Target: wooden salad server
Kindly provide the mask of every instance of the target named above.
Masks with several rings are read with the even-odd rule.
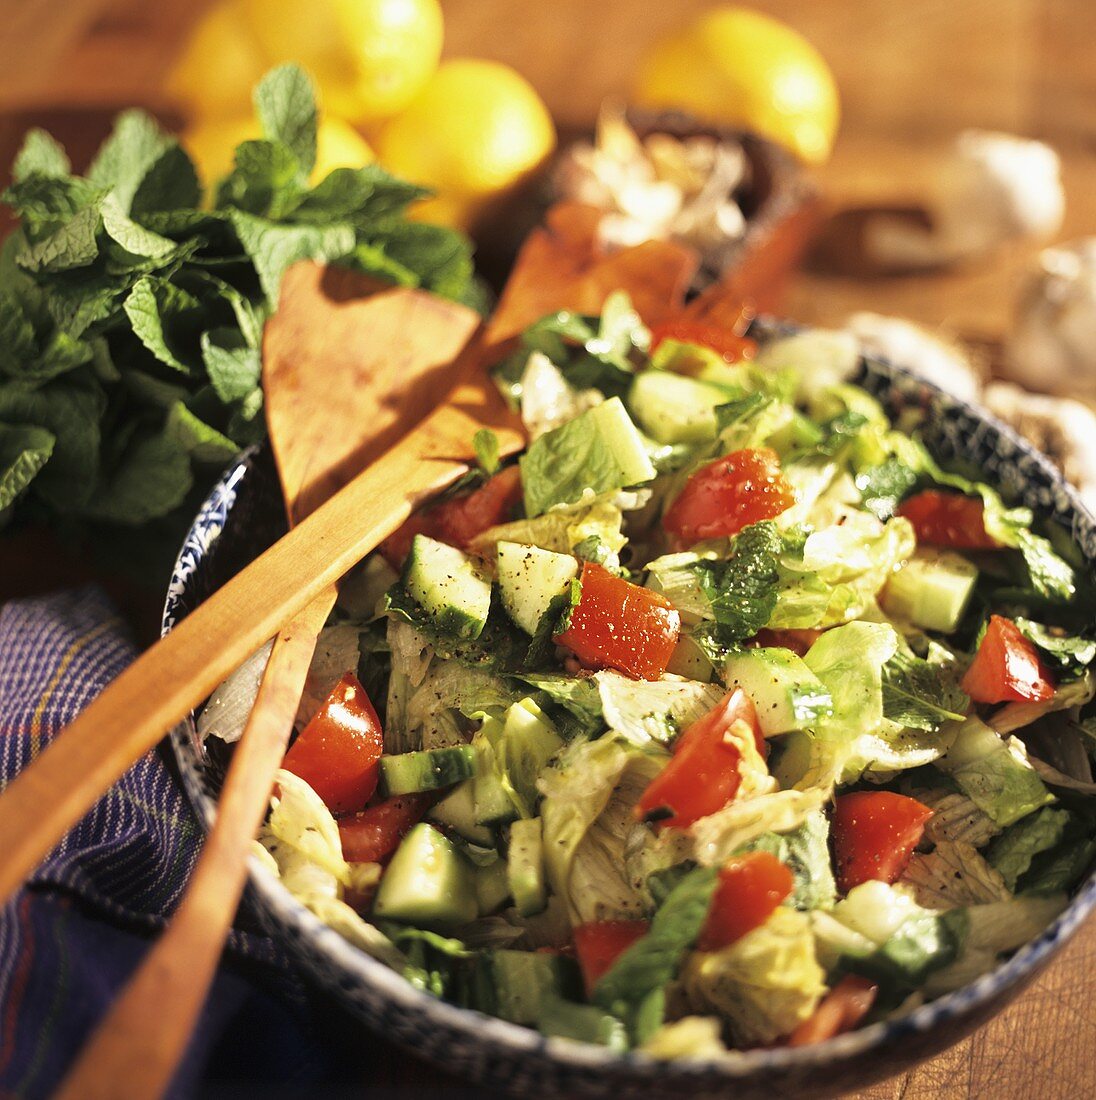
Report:
[[[430,409],[431,395],[447,388],[446,372],[480,325],[473,310],[420,291],[387,287],[355,273],[304,263],[292,268],[284,278],[280,307],[264,331],[263,374],[267,423],[291,526],[306,516],[423,419]],[[284,756],[317,640],[335,603],[337,588],[331,585],[290,621],[276,637],[248,723],[233,753],[214,820],[176,913],[102,1020],[57,1092],[58,1100],[108,1100],[119,1095],[155,1099],[166,1091],[182,1058],[211,983],[246,880],[248,849],[264,817],[276,771]]]
[[[550,211],[544,228],[533,233],[519,257],[493,323],[470,343],[453,366],[454,389],[413,430],[228,582],[122,673],[0,794],[0,836],[4,836],[5,858],[0,864],[0,905],[109,786],[249,656],[396,529],[411,512],[462,474],[473,460],[472,436],[484,426],[496,432],[501,455],[513,454],[525,444],[521,428],[484,369],[525,326],[552,309],[569,308],[596,313],[611,289],[626,289],[649,324],[676,314],[697,260],[690,250],[663,242],[651,242],[607,256],[596,245],[596,219],[586,207],[565,204]],[[542,286],[556,277],[541,265],[561,263],[570,256],[577,301],[560,298],[546,304]]]

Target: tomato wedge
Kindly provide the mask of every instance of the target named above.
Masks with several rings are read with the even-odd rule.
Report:
[[[655,352],[662,343],[670,341],[694,345],[714,351],[728,364],[753,358],[757,350],[757,342],[728,328],[685,320],[675,320],[651,328],[651,353]]]
[[[722,867],[706,923],[698,941],[699,950],[714,951],[732,944],[748,932],[764,923],[794,888],[794,878],[789,868],[769,852],[759,851],[730,858]]]
[[[887,791],[861,791],[839,796],[835,801],[832,823],[832,830],[837,886],[844,893],[866,881],[877,879],[891,884],[901,875],[921,838],[926,824],[934,811],[912,798]]]
[[[517,465],[499,470],[481,486],[469,493],[429,505],[415,513],[395,532],[380,544],[380,552],[393,567],[398,568],[405,558],[415,535],[421,533],[462,549],[466,548],[474,538],[490,527],[506,521],[522,498],[520,475]]]
[[[1055,692],[1054,679],[1042,661],[1034,644],[1024,636],[1013,621],[998,615],[992,615],[973,661],[961,681],[961,688],[977,703],[996,703],[1016,701],[1044,701],[1053,697]]]
[[[741,767],[742,753],[735,738],[752,737],[759,752],[764,756],[765,743],[760,733],[754,704],[740,688],[727,694],[714,709],[685,729],[676,741],[670,761],[648,786],[638,801],[635,812],[639,819],[655,820],[661,825],[683,827],[722,808],[735,798],[742,781]]]
[[[384,862],[393,854],[403,838],[422,817],[438,797],[437,792],[422,792],[393,797],[369,807],[355,814],[339,819],[338,824],[344,859],[350,862]]]
[[[984,507],[981,499],[939,490],[926,490],[909,498],[898,507],[897,514],[910,520],[919,543],[951,549],[996,549],[1000,546],[987,532],[984,525]]]
[[[781,472],[777,453],[769,448],[747,449],[735,451],[703,466],[692,475],[664,515],[663,524],[667,532],[686,545],[705,539],[734,535],[749,525],[779,515],[795,503],[795,493]]]
[[[878,992],[878,985],[858,976],[849,975],[843,978],[820,1003],[814,1013],[793,1031],[786,1044],[793,1047],[815,1044],[851,1030],[857,1026],[870,1010]]]
[[[581,590],[577,604],[572,610],[566,627],[554,640],[568,649],[588,668],[614,668],[636,679],[657,680],[663,675],[675,649],[680,631],[680,614],[661,595],[616,576],[593,562],[584,562],[580,579]]]
[[[610,968],[620,954],[648,932],[650,927],[649,922],[616,920],[595,922],[578,925],[573,930],[573,939],[575,950],[582,973],[587,997],[591,997],[594,989],[600,979]]]
[[[378,780],[378,762],[383,750],[383,732],[375,710],[364,689],[352,672],[343,676],[327,699],[290,748],[283,761],[283,767],[308,782],[333,813],[343,813],[363,808],[375,791]]]

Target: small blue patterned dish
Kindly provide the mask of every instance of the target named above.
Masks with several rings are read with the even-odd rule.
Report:
[[[732,1053],[720,1059],[669,1063],[558,1039],[437,1000],[355,948],[302,907],[274,879],[253,872],[246,901],[268,930],[295,955],[303,969],[370,1027],[449,1071],[490,1087],[536,1096],[640,1098],[657,1091],[700,1097],[832,1096],[893,1075],[957,1042],[992,1017],[1029,984],[1096,908],[1096,874],[1090,875],[1065,911],[1037,938],[996,969],[967,986],[897,1018],[810,1047]],[[977,467],[1010,498],[1031,508],[1041,520],[1058,523],[1073,539],[1089,563],[1096,563],[1096,522],[1051,464],[1005,426],[887,362],[866,359],[860,383],[882,401],[893,418],[910,408],[924,411],[924,440],[941,463]],[[164,633],[284,530],[278,483],[268,448],[246,451],[219,481],[198,515],[182,549],[167,596],[162,626]],[[225,757],[201,747],[192,718],[174,729],[171,738],[186,790],[207,828],[224,772]]]

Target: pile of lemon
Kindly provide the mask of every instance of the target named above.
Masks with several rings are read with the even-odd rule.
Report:
[[[183,138],[205,182],[212,183],[229,172],[236,144],[259,136],[251,105],[251,89],[265,70],[274,64],[296,60],[309,70],[318,86],[322,110],[314,178],[319,179],[336,167],[357,167],[376,160],[394,174],[435,189],[437,197],[414,208],[419,218],[471,229],[492,205],[537,169],[555,148],[555,132],[549,112],[532,86],[513,69],[495,62],[469,59],[440,61],[444,20],[437,0],[220,0],[195,27],[168,80],[168,92],[186,109],[189,123]]]

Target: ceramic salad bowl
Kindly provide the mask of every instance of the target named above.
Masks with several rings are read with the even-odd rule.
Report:
[[[532,1030],[437,1000],[349,943],[300,905],[274,878],[255,865],[245,903],[309,975],[369,1027],[451,1072],[487,1086],[523,1094],[625,1098],[651,1095],[652,1089],[692,1096],[829,1096],[860,1087],[901,1071],[958,1041],[997,1013],[1035,977],[1096,907],[1096,874],[1090,874],[1061,915],[1032,942],[975,982],[902,1015],[813,1046],[730,1053],[717,1059],[663,1062],[638,1053],[617,1054],[600,1047],[544,1037]],[[1069,533],[1089,564],[1096,563],[1096,522],[1051,464],[1007,427],[885,361],[865,359],[858,382],[881,401],[893,419],[912,408],[926,412],[921,435],[940,463],[976,467],[1009,498],[1032,509],[1040,520],[1058,523]],[[200,510],[179,556],[165,602],[164,633],[285,530],[279,491],[270,451],[264,447],[245,452],[227,471]],[[187,792],[205,828],[210,824],[226,761],[222,744],[203,749],[191,718],[173,730],[171,741]]]

